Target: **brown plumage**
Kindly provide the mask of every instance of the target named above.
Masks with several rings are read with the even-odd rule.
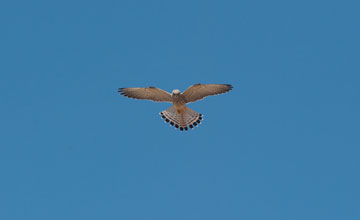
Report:
[[[120,94],[130,98],[151,100],[157,102],[172,102],[171,95],[171,94],[163,90],[153,87],[150,87],[146,88],[119,88],[118,91]]]
[[[180,128],[181,131],[188,130],[188,125],[191,129],[199,124],[203,118],[202,114],[196,112],[186,106],[186,103],[194,102],[202,99],[208,96],[220,94],[230,91],[233,87],[228,84],[196,84],[191,86],[186,90],[182,93],[177,89],[173,90],[172,94],[160,89],[154,87],[142,88],[119,88],[118,92],[122,95],[130,98],[151,100],[155,102],[169,102],[173,103],[173,106],[166,110],[160,113],[165,122],[170,122],[170,126],[175,126],[175,128]]]

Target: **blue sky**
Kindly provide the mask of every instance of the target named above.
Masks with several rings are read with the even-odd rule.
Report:
[[[0,219],[14,220],[19,219],[108,219],[145,220],[216,219],[360,219],[359,133],[360,129],[360,65],[360,28],[359,2],[355,1],[108,1],[19,1],[2,2],[0,9],[0,97],[1,103],[0,146]],[[195,83],[230,83],[235,89],[227,94],[211,97],[190,105],[192,109],[206,115],[203,123],[192,132],[181,133],[163,122],[158,113],[167,108],[169,104],[133,100],[117,95],[117,87],[155,86],[170,91],[176,88],[182,90]]]

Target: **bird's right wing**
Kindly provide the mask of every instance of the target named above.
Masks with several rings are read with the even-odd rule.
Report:
[[[138,99],[142,99],[151,100],[155,102],[172,102],[171,94],[163,90],[153,87],[149,87],[147,88],[119,88],[118,91],[121,95],[131,98]]]

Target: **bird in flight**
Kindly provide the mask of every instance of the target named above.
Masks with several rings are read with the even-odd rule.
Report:
[[[203,115],[193,110],[186,106],[186,104],[200,100],[207,96],[220,94],[228,92],[234,88],[229,84],[196,84],[191,86],[182,93],[178,89],[174,89],[171,94],[165,91],[158,88],[153,87],[143,88],[119,88],[118,92],[122,95],[130,98],[150,100],[156,102],[166,102],[173,103],[173,106],[161,112],[160,113],[161,117],[168,123],[173,126],[181,131],[187,131],[188,127],[192,129],[199,124],[203,118]]]

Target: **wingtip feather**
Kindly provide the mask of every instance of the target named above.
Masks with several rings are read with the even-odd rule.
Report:
[[[232,88],[234,87],[230,84],[225,84],[229,89],[230,90],[234,89]]]

